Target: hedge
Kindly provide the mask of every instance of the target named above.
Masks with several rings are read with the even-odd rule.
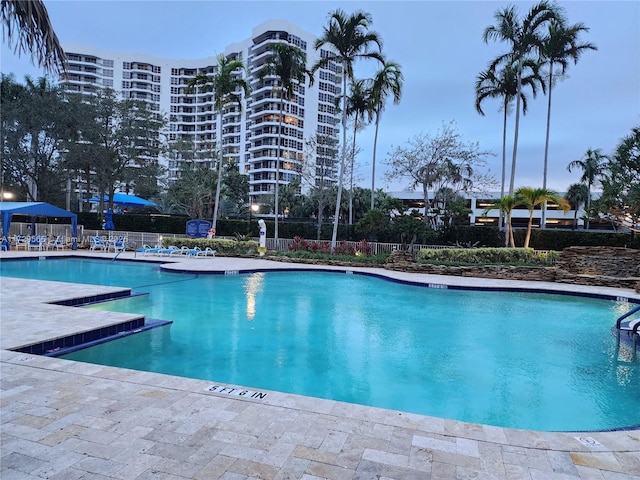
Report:
[[[542,250],[561,250],[570,246],[614,246],[640,249],[640,236],[627,233],[604,231],[566,230],[552,229],[533,229],[529,247]],[[429,231],[418,236],[416,243],[426,243],[440,245],[454,245],[488,247],[499,247],[504,245],[504,234],[497,227],[485,226],[453,226],[441,231]],[[127,214],[113,216],[116,230],[174,234],[185,234],[188,217],[182,216]],[[217,223],[217,235],[232,237],[238,234],[249,234],[255,238],[260,233],[256,218],[251,221],[241,220],[219,219]],[[279,238],[298,238],[317,239],[317,224],[310,222],[279,221]],[[98,215],[90,212],[79,212],[78,223],[89,229],[99,230],[101,226]],[[356,241],[363,239],[355,234],[355,226],[339,224],[337,239]],[[401,243],[400,233],[390,230],[378,234],[378,241],[393,243]],[[321,230],[321,240],[331,240],[333,223],[323,223]],[[527,229],[516,229],[514,233],[516,245],[523,246]],[[266,220],[269,236],[273,236],[275,222]]]
[[[431,263],[435,262],[450,263],[475,264],[481,265],[490,264],[522,264],[549,265],[554,263],[558,255],[556,251],[542,252],[536,251],[530,248],[455,248],[453,249],[421,249],[417,255],[417,261],[425,263]]]

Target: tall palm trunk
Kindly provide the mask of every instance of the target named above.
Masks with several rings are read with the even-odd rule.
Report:
[[[375,191],[375,179],[376,157],[378,132],[380,113],[380,108],[376,113],[376,121],[374,139],[373,153],[372,164],[372,178],[371,195],[370,208],[372,211],[374,207]]]
[[[221,188],[222,168],[224,156],[223,153],[223,147],[222,134],[223,130],[222,121],[223,111],[223,107],[221,107],[218,113],[219,119],[219,130],[220,134],[218,138],[219,151],[218,174],[214,204],[214,208],[212,226],[213,230],[217,230],[217,221],[219,209],[219,204]]]
[[[504,197],[505,182],[506,172],[506,151],[507,129],[507,117],[508,99],[505,95],[503,125],[502,148],[502,160],[501,183],[501,189],[500,198]],[[499,214],[499,229],[502,230],[505,228],[504,224],[505,216],[503,211],[501,210]],[[506,240],[508,243],[508,231],[506,232],[507,236]]]
[[[520,58],[518,62],[517,84],[516,111],[514,133],[514,140],[512,161],[510,177],[509,196],[513,196],[515,180],[515,172],[517,157],[517,151],[519,128],[520,113],[522,72],[522,61]]]
[[[586,206],[586,228],[584,228],[588,231],[590,227],[589,214],[590,216],[589,210],[590,212],[591,198],[591,189],[592,183],[593,182],[589,181],[587,186],[588,188],[588,192]]]
[[[346,63],[343,59],[342,65],[343,85],[343,89],[342,93],[343,97],[342,126],[343,131],[342,133],[343,141],[337,192],[336,206],[335,210],[331,244],[331,253],[334,253],[337,241],[337,234],[339,219],[340,207],[343,185],[343,180],[346,156],[346,140],[347,118],[346,92],[347,90],[347,72]]]
[[[546,133],[544,157],[543,172],[543,188],[547,189],[548,164],[548,152],[549,148],[550,126],[551,103],[552,89],[552,80],[553,64],[551,62],[549,76],[549,87],[548,104],[546,124]],[[547,202],[545,201],[542,206],[540,229],[546,228],[546,218]]]
[[[356,137],[358,121],[358,112],[356,112],[355,118],[354,129],[352,150],[350,166],[350,179],[349,202],[349,224],[352,225],[353,223],[353,178],[355,158],[356,144]]]
[[[282,122],[284,106],[284,93],[281,88],[279,125],[277,141],[278,143],[276,165],[275,201],[275,214],[274,233],[275,249],[278,250],[278,246],[279,232],[278,228],[279,222],[279,187],[280,165],[281,148]]]

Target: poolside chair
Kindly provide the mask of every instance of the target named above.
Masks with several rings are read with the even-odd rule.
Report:
[[[180,248],[173,251],[169,253],[169,256],[186,255],[188,255],[188,253],[190,249],[189,248],[185,246],[181,246]]]
[[[118,252],[123,251],[125,250],[127,245],[127,241],[125,237],[120,236],[112,240],[107,243],[107,251],[110,251],[112,248],[114,252]]]
[[[64,249],[64,244],[63,237],[64,236],[60,235],[48,241],[47,246],[46,245],[47,250],[51,249],[53,250],[54,249],[59,250]]]
[[[27,236],[22,234],[16,234],[15,237],[15,249],[18,250],[21,248],[28,249],[29,240]]]
[[[47,241],[47,237],[43,235],[32,235],[29,239],[28,246],[28,250],[36,250],[41,251],[46,248]]]
[[[217,251],[210,248],[211,247],[206,247],[204,251],[202,251],[202,256],[206,256],[204,257],[210,256],[215,257]]]
[[[186,253],[189,258],[193,257],[197,257],[204,256],[204,251],[198,247],[197,246],[191,249],[187,249]]]
[[[106,253],[108,246],[103,237],[99,236],[92,236],[90,239],[91,244],[90,249],[92,251],[98,250],[98,249]]]
[[[181,253],[181,249],[175,246],[172,245],[167,248],[163,248],[158,251],[158,255],[163,256],[170,256],[173,254],[179,254]]]

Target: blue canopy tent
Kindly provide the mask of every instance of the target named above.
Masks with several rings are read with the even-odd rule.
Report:
[[[34,216],[57,217],[67,217],[71,218],[72,232],[73,250],[77,250],[77,215],[73,213],[44,202],[0,202],[0,212],[2,220],[2,230],[3,242],[9,250],[8,238],[10,226],[13,214]]]
[[[153,207],[158,207],[155,203],[137,196],[129,194],[119,193],[115,193],[113,197],[113,205],[119,205],[125,207],[142,207],[146,206]],[[101,198],[97,197],[93,197],[88,200],[91,203],[99,203]],[[109,197],[105,195],[103,199],[104,204],[109,202]]]

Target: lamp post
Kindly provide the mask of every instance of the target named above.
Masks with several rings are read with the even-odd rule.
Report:
[[[251,235],[251,226],[252,214],[256,214],[259,210],[259,208],[260,208],[258,204],[251,204],[249,210],[249,235]]]

